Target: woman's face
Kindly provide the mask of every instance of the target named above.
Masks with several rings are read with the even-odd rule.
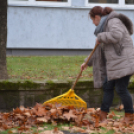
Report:
[[[97,26],[99,25],[101,18],[99,15],[95,15],[94,19],[93,17],[90,17],[93,22],[94,25]]]

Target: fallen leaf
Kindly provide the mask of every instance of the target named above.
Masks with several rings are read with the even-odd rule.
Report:
[[[45,129],[43,127],[39,127],[37,128],[39,131],[43,131]]]
[[[69,127],[63,126],[65,127],[62,127],[63,130],[69,130]]]
[[[36,120],[39,122],[48,122],[48,120],[44,117],[38,117]]]
[[[74,118],[72,119],[77,118],[77,116],[73,114],[73,110],[70,110],[69,113],[63,114],[64,117],[68,119],[69,122],[70,118]]]
[[[53,134],[51,133],[52,131],[51,130],[47,130],[40,133],[41,134]]]
[[[18,133],[18,131],[14,129],[15,130],[10,130],[9,129],[8,134],[10,134]]]
[[[114,122],[113,125],[113,127],[119,128],[120,124],[119,122]]]

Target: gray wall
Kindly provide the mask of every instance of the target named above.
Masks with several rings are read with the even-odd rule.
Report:
[[[88,14],[89,10],[75,9],[54,8],[54,7],[49,8],[45,7],[46,8],[40,7],[9,7],[8,10],[8,38],[7,47],[24,48],[92,48],[94,44],[94,37],[93,32],[95,27],[94,26],[91,21],[92,20],[88,20]]]
[[[8,31],[7,48],[18,49],[22,48],[35,49],[87,49],[91,49],[93,48],[95,44],[95,40],[94,31],[95,27],[90,19],[88,19],[88,13],[90,9],[84,8],[79,8],[47,7],[25,7],[9,6],[8,9]],[[125,14],[132,19],[133,23],[134,21],[134,11],[130,10],[126,10],[122,11],[117,11]],[[80,4],[81,4],[82,0],[79,0]]]

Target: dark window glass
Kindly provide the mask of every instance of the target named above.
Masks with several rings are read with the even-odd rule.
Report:
[[[35,0],[38,1],[44,1],[57,2],[67,2],[69,0]]]
[[[125,0],[125,4],[134,4],[134,0]]]
[[[118,3],[118,0],[88,0],[89,3],[114,3],[112,4]]]

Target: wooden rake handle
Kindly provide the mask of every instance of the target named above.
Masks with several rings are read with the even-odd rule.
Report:
[[[99,44],[96,44],[94,49],[93,50],[85,63],[85,67],[87,65],[89,61],[96,49]],[[75,87],[77,82],[82,74],[83,70],[82,72],[82,69],[78,75],[76,80],[72,86],[71,90],[72,89],[73,91]]]

